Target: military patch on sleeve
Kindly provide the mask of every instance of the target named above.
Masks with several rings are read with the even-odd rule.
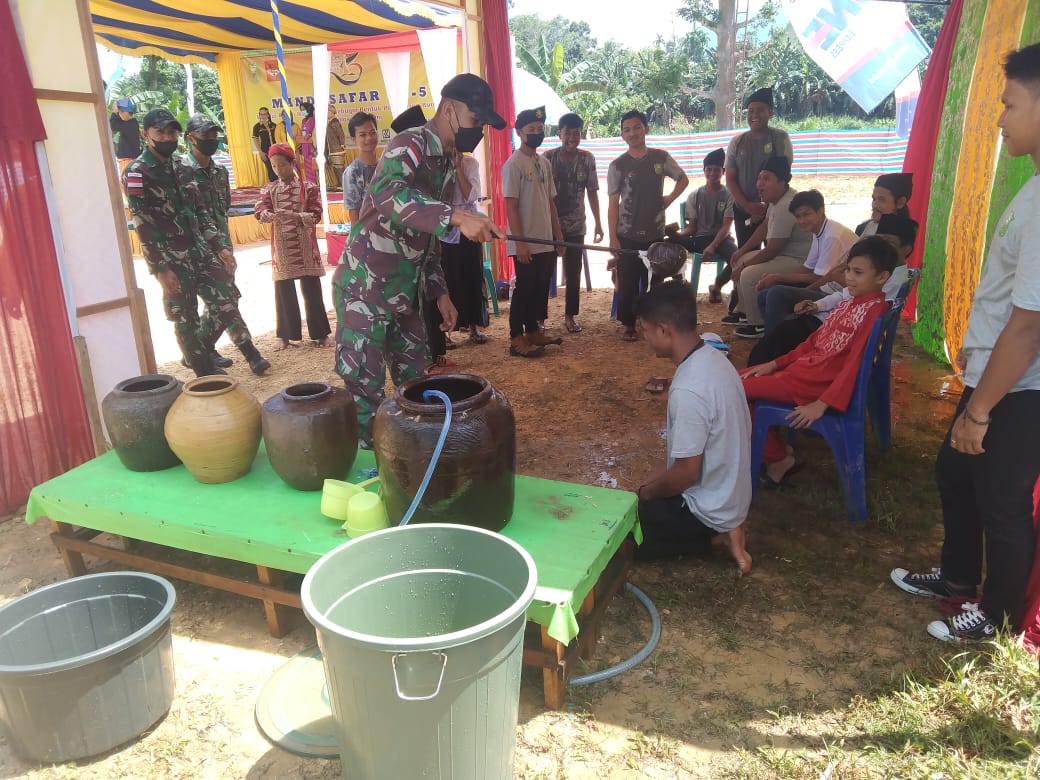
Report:
[[[126,174],[126,189],[128,194],[137,195],[143,194],[144,188],[143,176],[141,172],[137,171],[128,171]]]

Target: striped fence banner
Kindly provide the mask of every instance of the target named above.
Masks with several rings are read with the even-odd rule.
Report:
[[[893,130],[850,130],[798,131],[790,133],[794,155],[793,174],[805,176],[834,175],[854,175],[875,176],[884,173],[901,171],[908,139],[898,137]],[[728,146],[730,139],[740,131],[723,131],[687,135],[647,136],[647,145],[667,150],[687,173],[701,172],[703,157],[716,148]],[[605,179],[609,163],[628,149],[622,138],[585,139],[580,146],[596,156],[598,177]],[[552,137],[546,139],[541,149],[546,150],[559,146],[559,138]]]

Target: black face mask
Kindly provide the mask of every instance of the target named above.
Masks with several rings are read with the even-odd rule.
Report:
[[[483,139],[483,126],[471,127],[467,128],[458,126],[454,133],[454,144],[457,151],[464,153],[472,153]]]
[[[464,128],[460,128],[455,132],[454,139],[455,146],[458,151],[465,153],[472,153],[483,139],[483,127]]]
[[[163,157],[168,158],[172,156],[178,147],[178,141],[152,141],[152,147],[155,152]]]
[[[212,156],[217,150],[219,143],[218,139],[195,139],[195,146],[201,154],[208,156]]]
[[[531,133],[526,135],[525,139],[525,143],[529,148],[536,149],[544,142],[544,133]]]

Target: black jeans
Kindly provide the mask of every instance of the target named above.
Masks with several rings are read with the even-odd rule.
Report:
[[[294,341],[300,341],[302,337],[300,309],[296,291],[295,280],[275,280],[276,330],[278,338]],[[309,339],[317,341],[332,333],[322,297],[320,277],[314,276],[302,276],[299,280],[304,302]]]
[[[643,535],[643,543],[637,548],[636,559],[645,560],[683,555],[710,555],[711,539],[718,534],[702,522],[690,511],[681,495],[649,500],[638,500],[638,516]]]
[[[737,240],[737,244],[738,248],[743,248],[757,228],[758,223],[754,223],[750,226],[745,223],[751,216],[740,207],[735,202],[733,207],[734,217],[734,228]],[[761,245],[749,247],[752,249],[759,248]]]
[[[634,302],[639,293],[641,283],[644,291],[648,289],[648,271],[641,257],[633,252],[625,252],[618,256],[617,270],[618,274],[618,319],[628,331],[635,328]],[[646,241],[633,241],[619,236],[620,248],[644,251],[657,239]]]
[[[583,266],[583,250],[575,248],[566,248],[563,260],[564,277],[565,289],[565,315],[573,317],[579,313],[579,302],[581,286],[581,274]],[[568,243],[583,243],[585,235],[568,235],[563,239]]]
[[[526,333],[533,334],[539,332],[537,323],[544,304],[548,297],[551,277],[555,270],[557,254],[551,251],[531,254],[531,263],[521,263],[518,258],[513,256],[516,281],[510,305],[509,325],[511,339]]]
[[[749,355],[747,363],[749,367],[769,362],[793,350],[804,341],[823,324],[817,317],[810,315],[803,315],[796,318],[781,321],[779,325],[756,342]]]
[[[954,584],[971,586],[980,583],[984,553],[987,572],[981,602],[982,610],[999,625],[1006,618],[1012,628],[1018,629],[1023,616],[1025,592],[1034,558],[1036,537],[1033,524],[1033,490],[1040,473],[1040,448],[1036,441],[1036,433],[1040,428],[1040,389],[1008,393],[991,411],[991,422],[983,440],[984,454],[966,455],[951,448],[949,430],[940,448],[936,463],[936,474],[942,506],[945,535],[942,551],[941,565],[944,577]],[[969,401],[974,388],[966,388],[957,409],[955,421]]]

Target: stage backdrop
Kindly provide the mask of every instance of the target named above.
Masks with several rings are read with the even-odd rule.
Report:
[[[331,75],[329,85],[329,105],[334,107],[345,132],[349,118],[360,110],[376,116],[383,146],[390,138],[390,123],[393,118],[385,84],[379,67],[378,54],[374,52],[331,52]],[[277,63],[274,53],[253,53],[241,54],[239,65],[243,99],[250,122],[255,122],[259,107],[268,107],[274,120],[281,122],[283,106]],[[302,119],[298,104],[305,101],[315,102],[310,47],[285,52],[286,79],[296,124]],[[410,66],[409,94],[412,102],[420,104],[429,117],[436,106],[430,93],[426,71],[421,56],[412,56]],[[240,186],[255,186],[261,184],[262,165],[255,154],[249,172],[236,171]],[[348,134],[347,164],[357,156]],[[246,132],[251,133],[252,123]]]

